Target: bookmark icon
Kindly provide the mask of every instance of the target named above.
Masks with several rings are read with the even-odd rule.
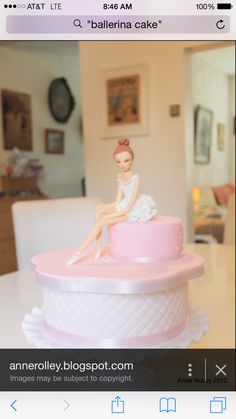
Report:
[[[160,399],[159,404],[159,411],[162,412],[168,412],[166,413],[173,411],[171,412],[176,412],[176,399],[172,397],[168,398],[163,397],[163,398]]]

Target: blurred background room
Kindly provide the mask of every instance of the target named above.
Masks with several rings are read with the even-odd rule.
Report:
[[[156,199],[159,215],[177,216],[183,221],[185,249],[203,256],[206,261],[206,271],[198,281],[190,281],[190,301],[203,309],[209,318],[209,331],[199,343],[190,347],[215,348],[234,348],[235,326],[235,281],[234,277],[235,247],[235,44],[229,41],[133,41],[85,42],[65,41],[0,41],[0,256],[0,308],[2,321],[8,320],[8,329],[0,325],[0,347],[12,348],[29,347],[23,336],[21,322],[25,314],[34,306],[42,306],[41,294],[31,269],[31,259],[34,254],[78,246],[88,233],[94,220],[95,209],[101,202],[113,202],[116,191],[117,169],[112,156],[117,139],[128,137],[135,152],[134,171],[141,175],[141,189]]]
[[[1,96],[0,109],[2,116],[0,120],[0,239],[1,252],[0,274],[15,270],[17,265],[11,208],[13,203],[24,200],[49,200],[84,196],[109,201],[114,198],[116,169],[112,159],[112,151],[118,138],[128,136],[135,150],[135,170],[141,174],[143,189],[155,197],[160,214],[175,215],[183,220],[185,228],[185,241],[211,244],[215,243],[234,242],[233,229],[226,227],[226,223],[233,225],[233,216],[235,181],[235,65],[234,61],[235,47],[231,42],[186,41],[178,42],[131,42],[19,41],[0,42],[0,82]],[[139,78],[140,122],[134,125],[128,121],[109,122],[108,96],[114,94],[107,81],[138,73]],[[127,92],[127,103],[133,93]]]

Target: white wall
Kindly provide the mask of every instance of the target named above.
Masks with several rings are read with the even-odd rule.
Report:
[[[51,197],[56,198],[71,196],[79,196],[81,193],[81,179],[84,173],[83,152],[83,146],[79,126],[81,109],[80,102],[80,83],[78,45],[75,46],[75,50],[65,43],[61,44],[59,42],[52,44],[47,52],[47,43],[30,42],[24,43],[22,48],[19,42],[15,47],[0,47],[0,89],[7,89],[19,92],[31,94],[32,114],[33,151],[24,153],[29,156],[39,158],[44,167],[44,173],[40,183],[41,190]],[[76,107],[69,121],[65,124],[59,124],[52,118],[48,106],[48,88],[52,79],[65,76],[76,100]],[[44,131],[46,128],[51,129],[60,129],[65,131],[65,153],[62,155],[57,155],[45,154],[44,147]],[[3,149],[3,139],[2,118],[0,118],[0,161],[2,166],[10,153]]]
[[[204,61],[193,53],[191,59],[192,83],[192,100],[194,109],[199,105],[212,111],[213,113],[212,138],[210,156],[210,162],[207,164],[192,164],[192,180],[193,184],[201,186],[212,185],[219,185],[229,181],[229,128],[228,124],[229,112],[228,100],[229,95],[228,86],[228,76],[217,68]],[[218,149],[217,138],[217,123],[225,124],[225,149],[222,151]]]
[[[235,77],[231,75],[228,79],[229,101],[229,139],[228,137],[229,145],[229,182],[234,183],[235,183],[235,136],[234,129],[235,107]]]
[[[191,191],[192,187],[193,133],[193,113],[189,106],[191,100],[190,53],[192,48],[202,49],[219,47],[219,42],[199,41],[165,42],[161,41],[129,42],[112,41],[104,42],[80,42],[81,56],[82,101],[84,113],[85,158],[87,190],[90,196],[96,195],[102,197],[106,202],[114,199],[116,184],[116,170],[112,158],[112,154],[116,141],[115,139],[103,139],[101,133],[98,117],[100,109],[104,108],[99,87],[99,83],[102,72],[131,66],[143,63],[147,63],[149,74],[149,97],[148,110],[150,117],[150,127],[148,135],[140,137],[132,137],[131,141],[135,151],[135,170],[141,174],[143,191],[152,194],[157,202],[161,214],[178,215],[184,222],[188,240],[192,241],[193,233],[193,225]],[[168,113],[170,104],[179,104],[181,108],[181,117],[171,118]],[[187,142],[191,143],[191,148],[187,147]]]
[[[105,70],[117,69],[143,63],[147,63],[149,74],[149,96],[148,111],[150,115],[150,127],[148,136],[130,138],[135,151],[135,170],[141,174],[143,192],[152,194],[157,202],[161,214],[172,214],[180,217],[187,227],[187,184],[185,164],[185,143],[184,139],[185,131],[185,59],[184,54],[185,48],[198,43],[180,42],[148,42],[91,42],[81,43],[82,100],[84,112],[85,153],[87,190],[90,196],[97,195],[108,201],[114,198],[116,187],[116,169],[112,157],[112,152],[116,143],[116,139],[102,139],[99,123],[96,116],[100,107],[105,105],[101,101],[98,85],[101,72]],[[181,104],[181,116],[174,118],[169,116],[169,108],[170,104]]]

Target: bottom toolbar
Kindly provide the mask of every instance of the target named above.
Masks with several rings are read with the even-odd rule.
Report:
[[[0,367],[0,391],[23,392],[52,391],[60,391],[64,392],[77,391],[108,391],[112,392],[143,391],[188,391],[192,392],[197,391],[227,392],[235,390],[235,354],[233,349],[192,350],[187,349],[94,349],[20,350],[9,350],[1,350]]]
[[[199,419],[200,416],[205,419],[214,417],[214,414],[222,415],[222,418],[235,418],[236,404],[236,393],[230,392],[227,393],[197,392],[190,393],[186,392],[176,392],[172,393],[160,392],[143,392],[139,393],[131,392],[114,394],[110,392],[98,393],[94,392],[74,393],[23,393],[0,393],[0,418],[10,418],[13,413],[17,414],[17,418],[29,419],[33,417],[37,419],[44,417],[56,417],[60,419],[66,415],[71,418],[82,417],[83,419],[98,418],[112,418],[116,417],[134,419],[142,419],[146,417],[149,419],[160,418],[164,418],[168,412],[172,418],[179,419],[183,419],[191,417],[191,419]]]

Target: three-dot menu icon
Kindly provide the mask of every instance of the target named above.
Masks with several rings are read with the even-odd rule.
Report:
[[[189,363],[188,366],[188,377],[192,377],[192,363]]]

